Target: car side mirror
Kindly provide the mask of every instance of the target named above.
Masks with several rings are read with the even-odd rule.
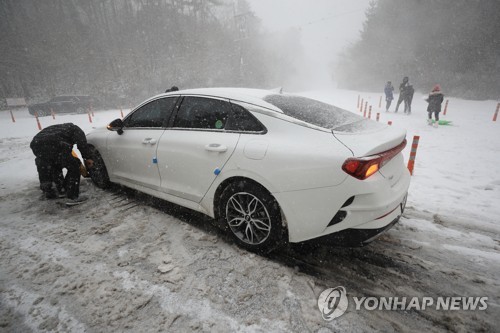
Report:
[[[119,135],[123,134],[123,121],[119,118],[112,121],[112,122],[107,125],[107,129],[111,131],[116,131]]]

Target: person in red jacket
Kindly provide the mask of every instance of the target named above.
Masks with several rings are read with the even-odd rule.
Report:
[[[444,99],[444,96],[442,92],[441,93],[441,88],[439,84],[436,84],[434,87],[426,100],[428,102],[428,106],[427,110],[428,114],[428,124],[432,126],[432,116],[434,113],[435,121],[434,126],[438,128],[439,118],[439,114],[441,110],[441,106]]]

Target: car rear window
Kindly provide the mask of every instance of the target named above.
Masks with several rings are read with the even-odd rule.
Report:
[[[263,97],[263,100],[281,109],[286,115],[308,123],[314,125],[329,129],[336,130],[350,131],[348,125],[360,122],[363,122],[363,118],[348,111],[319,101],[304,97],[280,94],[274,94]]]

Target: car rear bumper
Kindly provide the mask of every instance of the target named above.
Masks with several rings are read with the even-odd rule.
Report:
[[[351,177],[338,186],[290,192],[273,193],[281,208],[287,224],[290,242],[300,242],[348,230],[345,235],[359,234],[362,236],[356,238],[371,238],[364,236],[376,235],[398,220],[402,213],[410,182],[410,176],[408,171],[405,167],[397,181],[389,182],[380,174],[372,176],[368,181],[360,181]],[[342,216],[338,217],[339,212]]]
[[[401,216],[397,216],[396,218],[392,220],[389,224],[383,227],[376,229],[347,229],[312,240],[311,242],[316,242],[320,244],[336,246],[347,247],[361,247],[367,245],[379,237],[394,226],[399,220]]]

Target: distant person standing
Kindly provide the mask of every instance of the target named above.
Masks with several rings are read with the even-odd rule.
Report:
[[[409,116],[411,113],[411,106],[414,94],[414,89],[412,85],[408,85],[405,90],[405,95],[404,99],[405,107],[404,113],[408,114]]]
[[[432,126],[432,114],[434,114],[435,118],[435,120],[434,127],[438,127],[439,121],[439,114],[441,110],[441,106],[444,99],[444,95],[442,94],[441,89],[439,84],[436,84],[434,87],[426,100],[429,104],[427,109],[428,113],[428,124]]]
[[[392,81],[388,81],[385,86],[384,89],[386,104],[386,111],[387,113],[389,109],[393,99],[394,99],[393,94],[394,88],[391,82]]]
[[[397,103],[395,110],[395,112],[398,112],[399,105],[405,100],[406,89],[409,85],[409,79],[406,75],[403,79],[403,82],[400,84],[399,89],[399,95]]]

